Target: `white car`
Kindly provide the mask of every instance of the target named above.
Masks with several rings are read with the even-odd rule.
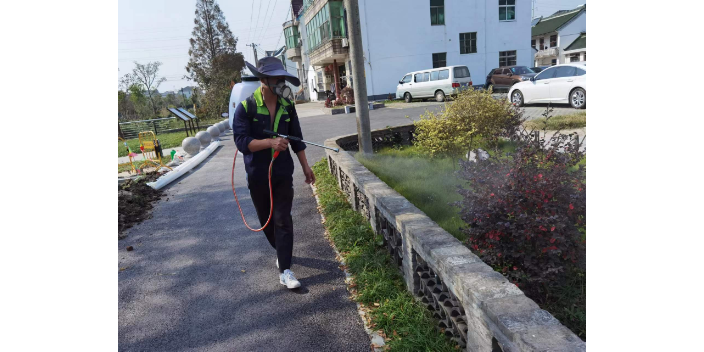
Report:
[[[467,89],[472,87],[472,80],[469,69],[465,66],[460,66],[450,66],[407,73],[399,82],[396,92],[396,99],[403,98],[406,103],[410,103],[413,99],[435,97],[436,101],[440,102],[445,101],[445,96],[455,94],[460,90]]]
[[[544,70],[529,80],[517,83],[510,88],[508,96],[511,102],[517,106],[523,106],[524,104],[543,103],[569,103],[573,108],[582,109],[586,107],[586,63],[569,63],[550,67]]]

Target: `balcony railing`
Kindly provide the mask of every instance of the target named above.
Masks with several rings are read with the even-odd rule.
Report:
[[[284,22],[282,26],[282,27],[286,28],[292,26],[294,24],[294,20],[291,20]]]
[[[549,57],[558,55],[559,48],[555,47],[551,47],[553,48],[542,49],[544,50],[539,50],[536,54],[536,58]]]

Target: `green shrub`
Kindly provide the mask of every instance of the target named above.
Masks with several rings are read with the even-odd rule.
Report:
[[[490,92],[475,90],[466,90],[459,93],[453,104],[446,104],[439,113],[428,111],[420,116],[420,120],[415,122],[415,144],[431,156],[460,156],[472,150],[479,138],[491,144],[497,142],[500,137],[507,137],[513,135],[524,121],[522,113],[506,100],[493,98]]]

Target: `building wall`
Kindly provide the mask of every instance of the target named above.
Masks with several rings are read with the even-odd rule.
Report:
[[[475,85],[483,85],[489,70],[499,66],[499,51],[516,50],[518,65],[532,66],[533,55],[530,45],[531,12],[530,3],[526,1],[516,1],[516,20],[509,22],[499,22],[498,0],[445,0],[445,25],[431,26],[429,0],[389,0],[385,1],[359,0],[360,13],[368,95],[374,99],[384,99],[388,93],[394,94],[399,80],[408,72],[433,68],[432,54],[446,52],[447,65],[466,65],[469,69]],[[477,32],[477,53],[469,54],[460,54],[459,41],[459,33]]]
[[[312,101],[317,101],[317,95],[313,89],[317,87],[315,79],[316,75],[314,67],[311,66],[309,57],[307,53],[309,49],[308,48],[308,40],[306,28],[305,24],[303,20],[303,16],[299,16],[298,19],[299,23],[298,27],[302,42],[301,50],[302,58],[301,64],[303,65],[302,69],[306,71],[305,76],[307,84],[307,97]],[[303,79],[301,76],[299,79]]]
[[[565,57],[563,53],[565,48],[570,45],[573,41],[577,39],[582,32],[586,32],[586,10],[573,19],[559,31],[558,36],[558,45],[560,48],[560,54],[559,63],[566,63]]]

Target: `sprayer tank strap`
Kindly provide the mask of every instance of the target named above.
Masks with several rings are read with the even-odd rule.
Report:
[[[265,115],[270,117],[270,113],[265,103],[262,95],[261,86],[259,86],[252,95],[244,101],[242,103],[251,119],[258,114]],[[283,114],[289,115],[291,104],[286,98],[278,97],[277,103],[278,109],[275,116],[273,127],[274,132],[278,132],[278,128],[280,119]],[[273,158],[274,153],[274,149],[272,147],[271,152]],[[254,106],[257,107],[255,112]],[[246,100],[250,100],[249,104]],[[252,97],[254,101],[251,101]],[[272,138],[276,138],[273,135]]]

